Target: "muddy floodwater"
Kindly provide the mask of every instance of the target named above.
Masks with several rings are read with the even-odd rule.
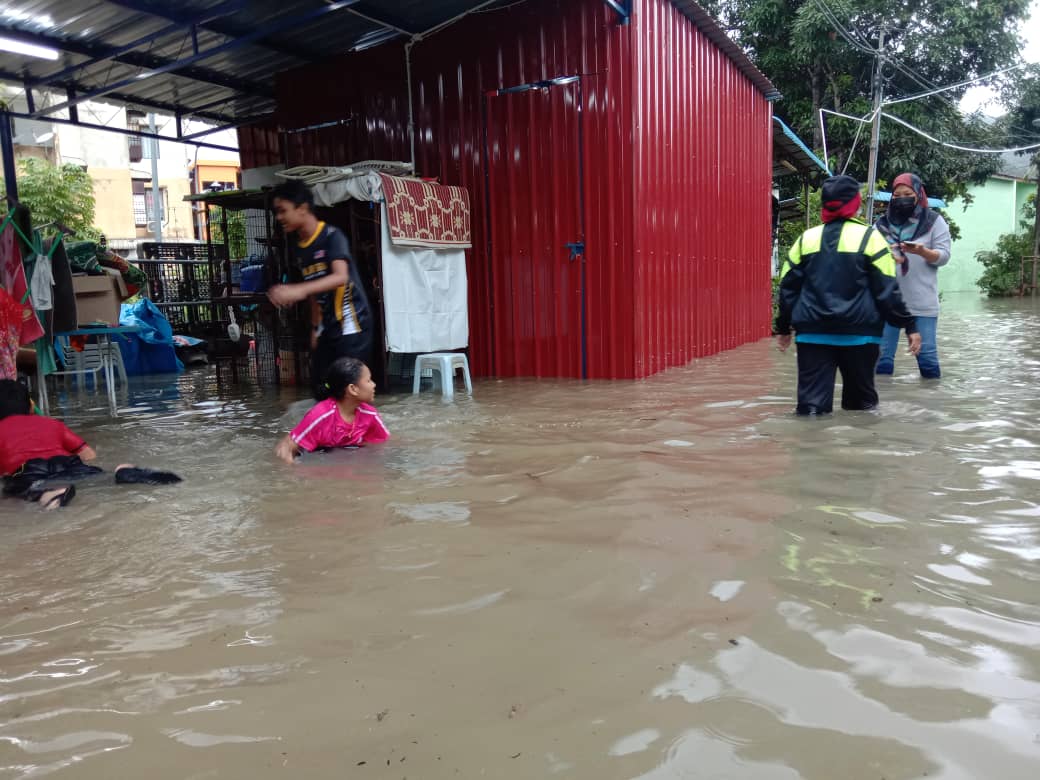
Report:
[[[0,778],[582,778],[1034,779],[1040,776],[1040,310],[1032,301],[987,302],[968,296],[947,301],[939,327],[944,379],[922,384],[911,358],[899,355],[896,376],[879,382],[883,410],[808,421],[793,417],[794,359],[763,341],[639,382],[485,381],[451,405],[430,394],[376,399],[395,438],[384,447],[317,457],[290,468],[274,460],[271,447],[299,411],[294,392],[220,391],[206,372],[134,384],[115,421],[100,413],[104,398],[68,398],[67,421],[98,449],[102,466],[128,460],[180,471],[186,483],[160,489],[86,482],[69,509],[45,514],[12,500],[0,501]]]

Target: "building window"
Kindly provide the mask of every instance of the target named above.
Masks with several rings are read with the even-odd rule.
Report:
[[[133,206],[135,226],[150,229],[154,228],[152,224],[154,212],[152,188],[143,180],[133,180]],[[168,195],[167,188],[160,187],[161,199],[161,219],[164,224],[168,221]]]
[[[129,158],[131,163],[136,163],[140,162],[144,159],[143,150],[143,139],[139,136],[130,136],[128,139]],[[127,126],[129,130],[136,131],[141,131],[144,125],[144,115],[138,112],[127,111]]]

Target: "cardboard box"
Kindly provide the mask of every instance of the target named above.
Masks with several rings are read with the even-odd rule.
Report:
[[[76,300],[78,324],[82,326],[98,322],[118,324],[120,312],[120,299],[117,282],[107,274],[102,276],[73,276],[73,284]]]
[[[117,291],[121,300],[125,300],[129,297],[129,291],[121,272],[113,268],[103,267],[102,270],[107,274],[113,277],[117,286]]]

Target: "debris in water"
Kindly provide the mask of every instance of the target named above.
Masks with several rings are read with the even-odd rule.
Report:
[[[385,709],[377,714],[376,717],[378,722],[382,722],[389,714],[389,709]]]
[[[522,754],[519,752],[514,755],[511,756],[511,759],[517,759]]]
[[[734,646],[738,646],[739,644],[738,640],[732,638],[728,640],[729,643]]]

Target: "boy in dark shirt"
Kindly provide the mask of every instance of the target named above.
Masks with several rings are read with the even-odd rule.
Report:
[[[277,307],[289,306],[309,298],[311,303],[311,379],[314,398],[320,401],[329,396],[323,380],[333,362],[339,357],[352,357],[367,363],[372,347],[372,315],[356,265],[352,260],[347,238],[341,231],[318,220],[314,212],[314,199],[311,190],[301,181],[288,181],[273,190],[273,209],[276,218],[286,232],[297,234],[292,249],[303,282],[274,285],[267,295]]]

